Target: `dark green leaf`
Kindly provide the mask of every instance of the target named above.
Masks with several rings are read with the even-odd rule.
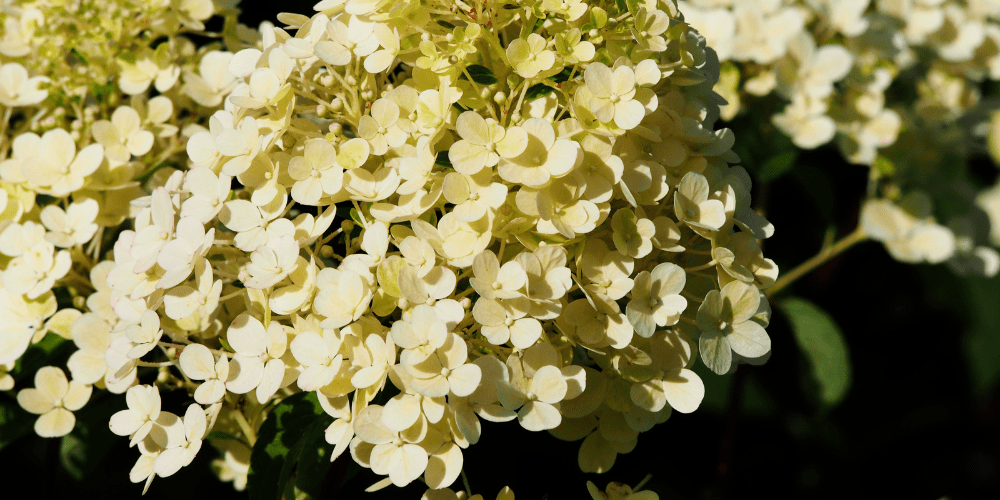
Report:
[[[37,418],[23,410],[13,398],[8,398],[5,396],[0,396],[4,398],[0,402],[0,450],[12,443],[21,437],[31,432],[34,420]]]
[[[315,499],[319,497],[325,477],[331,465],[330,457],[335,445],[327,443],[325,439],[325,430],[333,420],[331,416],[323,415],[308,427],[302,439],[303,445],[299,457],[296,472],[295,485],[299,490],[308,494]]]
[[[563,70],[556,74],[548,78],[550,80],[556,83],[562,83],[568,80],[573,71],[573,67],[567,66]]]
[[[38,369],[44,366],[51,365],[57,366],[64,363],[73,349],[73,343],[54,333],[48,333],[41,341],[28,347],[25,353],[19,358],[10,374],[18,385],[22,385],[33,378]]]
[[[838,327],[831,317],[815,305],[803,299],[793,298],[783,301],[779,306],[788,319],[798,344],[808,358],[813,369],[814,376],[819,385],[821,402],[833,407],[842,400],[849,388],[851,375],[851,368],[846,344]]]
[[[96,395],[82,410],[75,412],[76,422],[72,432],[61,439],[59,451],[59,460],[64,470],[77,481],[82,481],[95,475],[110,452],[123,445],[125,438],[114,435],[108,427],[108,422],[113,414],[120,409],[121,402],[119,398],[106,393]]]
[[[437,153],[435,161],[435,165],[440,166],[446,168],[453,169],[453,166],[451,162],[447,151],[441,151]]]
[[[769,183],[777,179],[789,171],[794,164],[798,156],[798,152],[794,150],[778,154],[766,160],[757,172],[758,179],[762,182]]]
[[[242,442],[244,441],[240,438],[235,436],[221,431],[212,431],[207,435],[206,439],[229,440],[234,440]]]
[[[965,348],[973,389],[978,394],[983,395],[992,393],[1000,379],[1000,345],[1000,310],[997,306],[996,299],[1000,293],[1000,281],[995,279],[965,278],[960,281],[965,288],[965,302],[971,322],[968,332],[964,339]],[[944,280],[934,282],[936,286]],[[942,289],[954,290],[954,287]]]
[[[526,99],[531,99],[538,98],[553,92],[553,88],[545,84],[540,83],[532,86],[527,89],[525,96]]]
[[[308,445],[311,451],[314,444],[306,443],[309,427],[323,421],[330,422],[319,404],[316,393],[298,393],[283,400],[273,408],[262,425],[252,452],[248,477],[248,488],[251,500],[280,500],[291,475],[295,472],[301,453]]]
[[[487,67],[480,65],[469,65],[466,69],[474,82],[483,85],[493,85],[499,81],[493,72]]]

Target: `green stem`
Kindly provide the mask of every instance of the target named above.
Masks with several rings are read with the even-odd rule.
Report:
[[[851,247],[856,244],[866,240],[867,236],[860,227],[840,240],[822,250],[816,255],[802,263],[795,268],[781,276],[774,284],[765,291],[766,295],[769,297],[773,296],[792,283]]]
[[[253,447],[256,441],[256,434],[242,413],[238,408],[232,408],[232,414],[238,425],[244,434],[251,447]]]

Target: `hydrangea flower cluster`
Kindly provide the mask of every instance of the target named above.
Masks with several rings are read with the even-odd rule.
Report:
[[[1000,268],[1000,257],[978,219],[990,204],[978,198],[989,197],[963,170],[970,156],[984,151],[989,104],[979,100],[981,82],[1000,80],[1000,2],[993,0],[680,0],[686,21],[703,33],[723,61],[717,90],[729,103],[722,108],[722,117],[729,121],[745,110],[776,110],[766,118],[800,149],[813,149],[834,141],[847,163],[872,166],[876,186],[863,210],[862,227],[868,237],[883,243],[891,255],[902,262],[947,263],[960,274],[995,275]],[[1000,228],[1000,215],[993,210],[992,226]]]
[[[221,477],[245,486],[249,448],[273,404],[292,393],[311,392],[334,421],[325,432],[335,458],[344,453],[398,487],[420,478],[432,489],[448,488],[463,470],[463,450],[480,440],[482,418],[581,442],[578,465],[585,471],[604,472],[652,426],[699,407],[705,386],[691,368],[698,357],[717,374],[768,355],[770,310],[762,292],[775,281],[777,270],[758,245],[774,228],[750,208],[750,180],[733,151],[733,132],[714,129],[722,100],[712,89],[720,75],[717,56],[682,19],[674,0],[481,2],[322,0],[313,15],[282,14],[283,28],[263,25],[258,35],[227,22],[225,50],[211,46],[197,51],[178,34],[213,14],[211,2],[186,1],[147,9],[144,23],[116,25],[130,47],[115,59],[98,59],[81,37],[76,53],[82,68],[64,83],[24,60],[4,72],[11,101],[58,103],[23,121],[1,170],[4,181],[0,307],[7,319],[0,334],[0,362],[8,366],[49,330],[76,344],[66,372],[49,366],[18,397],[25,409],[41,415],[36,427],[41,435],[64,435],[94,386],[124,395],[128,407],[112,416],[109,427],[140,451],[130,479],[147,484],[190,464],[213,428],[239,439],[209,441],[225,453],[216,466]],[[46,52],[50,13],[25,9],[4,22],[21,30],[25,55]],[[175,413],[160,406],[162,391],[186,391],[194,402]],[[107,24],[139,14],[121,9],[109,20],[82,13],[64,22]],[[85,82],[108,81],[104,96],[131,95],[130,105],[101,100]],[[69,303],[52,289],[68,289]]]
[[[141,2],[96,0],[87,2],[7,1],[0,13],[0,104],[4,114],[0,132],[0,341],[0,391],[14,389],[13,371],[26,348],[50,334],[74,341],[79,350],[69,359],[68,370],[48,365],[34,375],[34,388],[20,390],[16,399],[26,411],[39,415],[34,427],[39,436],[56,437],[69,433],[75,425],[74,413],[87,403],[95,387],[123,392],[135,379],[115,379],[119,386],[105,384],[106,352],[118,317],[113,310],[106,276],[114,263],[102,262],[134,208],[129,202],[148,196],[144,186],[156,182],[161,166],[186,164],[185,142],[196,124],[204,123],[237,81],[211,61],[220,44],[198,48],[185,34],[209,35],[203,23],[216,15],[225,16],[225,25],[235,27],[235,9],[204,0]],[[236,31],[227,29],[226,40],[240,44]],[[215,102],[203,102],[214,93]]]

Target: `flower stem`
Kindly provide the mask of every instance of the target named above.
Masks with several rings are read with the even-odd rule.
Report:
[[[787,286],[856,244],[861,242],[867,239],[867,235],[859,227],[845,237],[831,245],[823,249],[816,255],[802,263],[795,268],[781,276],[774,284],[765,291],[766,295],[769,297],[773,296]]]
[[[233,408],[232,414],[238,425],[244,434],[251,447],[253,447],[256,441],[256,435],[255,433],[242,413],[238,408]]]
[[[471,497],[472,496],[472,492],[470,484],[465,471],[464,468],[461,471],[461,476],[466,493]]]

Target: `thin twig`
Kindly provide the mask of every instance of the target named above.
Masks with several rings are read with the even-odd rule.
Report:
[[[783,274],[774,284],[765,291],[767,296],[771,297],[790,284],[841,253],[858,243],[866,240],[867,236],[860,227],[851,233],[835,243],[822,250],[816,255],[802,263],[787,273]]]

